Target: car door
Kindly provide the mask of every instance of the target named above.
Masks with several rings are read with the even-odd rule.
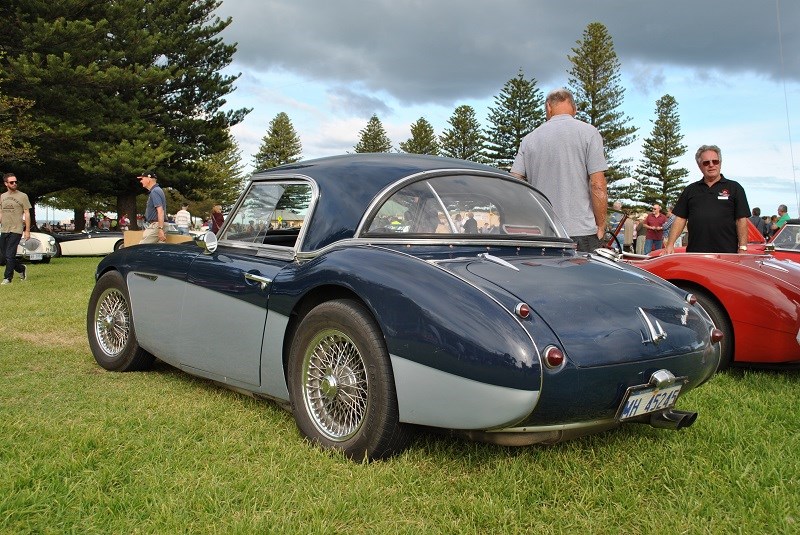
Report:
[[[213,254],[201,254],[193,261],[188,273],[180,330],[184,346],[181,350],[181,364],[195,373],[228,383],[253,387],[261,384],[261,350],[271,342],[264,339],[270,285],[279,271],[294,259],[294,249],[305,219],[312,192],[311,185],[292,182],[264,182],[251,185],[219,232],[218,247]]]
[[[260,382],[260,357],[268,306],[269,285],[286,261],[259,257],[252,251],[222,245],[211,255],[199,255],[190,266],[180,327],[182,344],[181,353],[181,365],[195,369],[191,371],[222,381],[257,386]]]

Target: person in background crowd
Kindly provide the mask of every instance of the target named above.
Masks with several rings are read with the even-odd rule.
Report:
[[[675,216],[672,212],[672,207],[667,207],[665,214],[667,219],[663,226],[663,236],[668,236],[672,226],[675,220]]]
[[[759,207],[754,207],[752,210],[752,215],[749,219],[760,233],[766,238],[770,235],[770,230],[765,220],[761,216],[761,212]]]
[[[545,100],[546,122],[529,133],[522,141],[510,171],[513,176],[527,181],[547,196],[570,237],[577,245],[577,250],[587,252],[602,247],[606,228],[608,206],[607,183],[604,173],[608,168],[604,154],[602,137],[595,127],[575,118],[577,110],[572,93],[565,88],[550,91]]]
[[[14,272],[18,273],[21,281],[28,280],[27,265],[16,261],[17,248],[21,240],[27,241],[30,237],[30,213],[31,205],[26,194],[18,190],[18,180],[14,173],[7,173],[2,177],[7,191],[0,195],[0,252],[3,256],[5,267],[3,280],[0,284],[5,285],[12,283]]]
[[[224,222],[224,217],[222,213],[222,209],[221,205],[214,205],[211,212],[211,216],[209,222],[209,230],[215,234],[218,234],[219,231]]]
[[[166,236],[164,228],[167,210],[166,198],[164,192],[157,183],[157,176],[153,173],[148,172],[138,176],[142,186],[149,191],[145,214],[145,227],[140,244],[166,242]]]
[[[644,254],[648,254],[652,251],[661,249],[663,242],[663,225],[667,222],[667,217],[661,213],[661,207],[658,203],[652,205],[652,212],[648,214],[643,225],[647,229],[646,234]]]
[[[189,228],[191,221],[191,216],[188,210],[188,204],[184,203],[181,209],[174,215],[175,223],[181,235],[185,235],[188,234]]]
[[[475,220],[473,212],[467,212],[467,217],[463,224],[463,232],[467,234],[478,234],[478,228],[477,221]]]
[[[778,217],[771,226],[772,234],[776,233],[790,218],[787,206],[783,204],[778,206]]]
[[[721,171],[722,160],[720,147],[713,145],[702,145],[696,152],[695,159],[703,176],[701,180],[688,185],[681,194],[673,209],[676,219],[672,226],[665,248],[667,254],[673,253],[675,243],[688,222],[691,238],[687,246],[686,252],[726,253],[747,252],[747,219],[751,214],[744,189],[739,183],[725,178]]]
[[[121,231],[125,231],[129,230],[130,223],[130,219],[128,218],[127,214],[123,214],[122,218],[120,218],[119,223]]]

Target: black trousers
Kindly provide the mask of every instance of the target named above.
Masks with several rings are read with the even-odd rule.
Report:
[[[17,233],[0,233],[0,252],[2,252],[4,265],[5,263],[4,279],[11,280],[14,272],[21,273],[23,272],[23,268],[16,260],[16,254],[19,243],[21,241],[22,235]]]

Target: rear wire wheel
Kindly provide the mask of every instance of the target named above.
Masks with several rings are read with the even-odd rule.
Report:
[[[293,413],[300,431],[311,441],[324,447],[339,450],[355,460],[384,458],[404,449],[408,439],[408,431],[399,421],[399,412],[391,364],[381,332],[367,309],[357,301],[344,299],[326,302],[316,307],[301,321],[290,351],[288,366],[289,390]]]

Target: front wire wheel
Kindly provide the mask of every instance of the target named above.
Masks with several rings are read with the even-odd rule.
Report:
[[[132,318],[125,297],[118,288],[108,288],[99,296],[94,319],[94,333],[98,344],[104,354],[111,358],[116,358],[122,351],[130,336]]]
[[[109,271],[101,276],[97,281],[91,295],[87,312],[87,331],[90,348],[98,364],[107,370],[116,371],[135,371],[147,369],[154,363],[155,357],[140,347],[136,339],[128,292],[122,275],[115,271]]]
[[[368,310],[358,301],[342,299],[322,303],[309,312],[299,325],[290,352],[288,366],[288,385],[293,412],[299,429],[308,439],[326,448],[336,449],[357,460],[387,457],[403,449],[408,441],[408,431],[399,421],[399,412],[391,364],[382,334]]]

